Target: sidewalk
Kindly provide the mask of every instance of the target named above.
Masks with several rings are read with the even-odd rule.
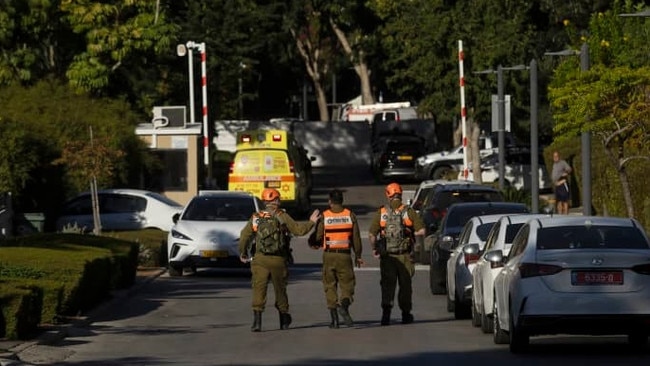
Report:
[[[68,323],[59,325],[54,325],[37,336],[35,339],[26,341],[0,341],[0,366],[16,366],[45,365],[54,363],[66,358],[66,350],[50,346],[64,339],[68,333],[68,329],[78,327],[86,326],[92,323],[93,315],[99,313],[103,310],[139,291],[141,287],[158,277],[167,270],[164,268],[139,268],[136,277],[135,283],[130,288],[112,292],[111,298],[107,301],[99,305],[84,316],[75,318]]]

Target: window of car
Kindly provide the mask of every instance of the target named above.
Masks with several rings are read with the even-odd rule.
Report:
[[[433,190],[433,187],[423,187],[418,190],[415,195],[414,201],[411,205],[412,208],[416,210],[420,210],[422,208],[423,204],[424,201],[429,192]]]
[[[479,225],[476,229],[476,233],[479,239],[484,242],[486,241],[489,233],[493,226],[494,226],[494,222],[490,222],[492,223],[486,223]]]
[[[145,195],[150,198],[154,199],[163,203],[166,205],[173,206],[181,206],[179,203],[159,193],[155,192],[146,192]]]
[[[128,213],[142,212],[146,210],[147,202],[145,198],[136,196],[116,194],[99,194],[100,208],[100,212],[103,214]]]
[[[92,203],[90,195],[83,195],[85,196],[78,197],[72,200],[63,207],[62,212],[63,216],[91,215],[92,215]]]
[[[513,240],[515,236],[521,228],[522,227],[524,223],[519,223],[517,224],[511,224],[506,226],[505,239],[505,243],[512,243]]]
[[[254,200],[246,197],[219,197],[202,196],[192,199],[183,213],[182,220],[199,221],[241,221],[249,219],[256,210]]]
[[[516,257],[523,252],[527,245],[528,241],[529,233],[530,229],[529,225],[525,224],[519,231],[513,240],[512,246],[508,256],[508,260]]]
[[[439,194],[436,199],[435,205],[439,207],[448,207],[455,203],[468,202],[488,202],[503,201],[503,197],[501,193],[497,191],[479,190],[461,190],[444,191]]]
[[[498,238],[498,235],[500,230],[501,222],[499,221],[493,225],[488,234],[488,236],[485,241],[486,241],[484,252],[485,250],[486,252],[490,250],[494,247],[494,244]]]
[[[458,240],[458,245],[461,246],[468,243],[471,235],[472,229],[474,224],[472,220],[471,220],[466,223],[461,232],[460,236]]]
[[[579,249],[583,248],[594,249],[648,249],[650,246],[646,239],[637,228],[631,227],[599,226],[582,226],[567,226],[540,228],[537,235],[537,249],[542,250],[565,249]]]

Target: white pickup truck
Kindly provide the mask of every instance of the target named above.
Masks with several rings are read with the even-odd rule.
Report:
[[[451,150],[432,153],[419,157],[416,161],[415,170],[416,178],[421,180],[432,179],[443,179],[448,175],[450,171],[460,171],[463,167],[464,149],[462,145],[456,147]],[[479,137],[479,141],[480,157],[482,158],[492,154],[498,151],[498,134],[494,132],[490,134],[484,134]],[[506,146],[515,146],[516,144],[512,135],[506,132],[505,137]]]

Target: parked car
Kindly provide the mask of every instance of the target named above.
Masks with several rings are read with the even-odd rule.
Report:
[[[461,172],[463,168],[464,158],[464,147],[460,145],[448,151],[443,151],[435,152],[420,156],[416,159],[416,177],[419,179],[443,179],[451,172],[456,171]],[[490,134],[482,134],[479,138],[479,155],[483,157],[498,151],[498,133],[492,133]],[[516,143],[511,133],[506,134],[506,146],[516,146]]]
[[[627,335],[629,344],[645,348],[650,331],[650,242],[638,220],[626,218],[587,216],[567,216],[563,215],[530,220],[522,227],[514,239],[510,253],[505,257],[502,250],[493,250],[485,253],[486,259],[495,266],[504,266],[495,279],[494,343],[509,343],[511,353],[526,351],[531,336],[563,334],[597,335],[620,334]]]
[[[529,212],[527,206],[521,203],[503,202],[468,202],[464,203],[457,203],[450,206],[437,231],[432,236],[432,246],[430,252],[430,289],[433,294],[446,294],[447,262],[453,249],[457,245],[460,233],[464,225],[471,217],[476,216],[492,214],[525,213]]]
[[[446,214],[449,206],[455,203],[470,202],[499,202],[504,201],[503,194],[496,188],[492,186],[477,184],[472,182],[456,180],[442,184],[438,184],[424,197],[420,213],[420,215],[426,226],[427,236],[435,231]]]
[[[511,148],[506,150],[505,154],[504,181],[506,187],[512,187],[519,190],[530,190],[532,186],[532,177],[531,154],[530,149],[515,148]],[[499,156],[498,151],[485,156],[481,160],[481,179],[483,183],[499,182]],[[552,183],[545,165],[543,158],[540,153],[538,171],[538,186],[540,191],[551,191],[552,187]],[[470,164],[467,180],[472,181],[474,180],[473,170]],[[458,178],[463,179],[462,172],[459,172]]]
[[[174,217],[174,225],[168,235],[167,243],[168,263],[169,276],[182,276],[185,267],[195,271],[199,268],[210,267],[239,267],[244,266],[239,260],[239,252],[238,245],[240,232],[254,213],[258,211],[264,207],[262,201],[251,193],[232,191],[201,191],[197,196],[193,197],[182,212]]]
[[[472,217],[465,225],[460,233],[458,241],[452,248],[452,251],[447,262],[447,310],[454,313],[455,319],[461,319],[469,317],[471,313],[472,283],[472,277],[476,262],[479,258],[480,252],[484,245],[492,226],[504,215],[502,214],[497,214],[493,215],[485,215]]]
[[[529,220],[549,216],[542,214],[516,214],[503,216],[494,224],[488,235],[483,247],[479,251],[480,256],[472,272],[472,305],[471,309],[472,323],[475,326],[480,326],[483,333],[492,333],[493,325],[492,318],[494,283],[494,279],[501,269],[501,267],[492,265],[485,257],[486,252],[497,249],[502,251],[504,256],[508,255],[513,239],[521,227]]]
[[[97,192],[101,227],[103,231],[139,230],[153,228],[169,232],[173,224],[172,217],[183,209],[182,205],[159,193],[136,189],[104,189]],[[66,202],[56,220],[56,228],[59,232],[66,228],[75,226],[86,232],[94,230],[93,207],[90,192],[85,192]]]
[[[415,177],[415,161],[416,157],[421,155],[425,152],[424,139],[418,136],[408,135],[392,135],[383,137],[373,142],[372,146],[371,161],[371,168],[376,178],[380,181],[387,178],[412,179]]]

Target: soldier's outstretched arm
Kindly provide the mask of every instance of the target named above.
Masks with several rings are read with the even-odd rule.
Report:
[[[288,230],[294,235],[299,236],[303,236],[307,234],[314,226],[320,217],[320,211],[315,209],[310,218],[310,220],[305,222],[298,222],[294,220],[288,214],[284,213],[282,216],[282,220],[286,225]]]

